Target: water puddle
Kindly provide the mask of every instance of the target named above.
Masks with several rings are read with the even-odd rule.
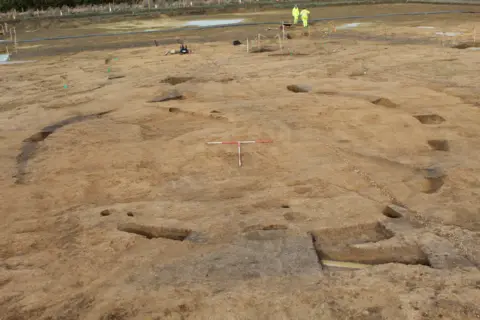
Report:
[[[349,24],[345,24],[337,27],[336,29],[338,30],[354,28],[359,27],[361,25],[365,25],[368,23],[347,23]]]
[[[26,172],[28,162],[34,155],[38,148],[38,143],[46,139],[46,138],[57,130],[67,125],[101,117],[102,116],[112,112],[113,110],[87,115],[74,116],[53,124],[49,126],[45,127],[38,132],[23,141],[23,144],[21,150],[16,159],[17,163],[17,168],[16,183],[20,184],[24,183],[24,179]]]
[[[213,26],[228,25],[237,24],[245,20],[243,19],[219,19],[217,20],[197,20],[189,21],[184,24],[184,26],[193,26],[202,27]]]
[[[455,32],[436,32],[436,35],[439,35],[452,37],[457,36],[462,34],[463,33]]]
[[[38,60],[33,60],[17,61],[2,61],[0,58],[0,65],[6,65],[17,64],[32,63],[37,61]]]
[[[9,60],[10,56],[9,54],[0,54],[0,62],[7,62]]]

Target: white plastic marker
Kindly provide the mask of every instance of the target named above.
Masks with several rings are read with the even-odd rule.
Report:
[[[238,163],[240,168],[242,166],[241,157],[241,144],[263,143],[271,143],[274,141],[272,140],[251,140],[249,141],[236,141],[216,142],[208,142],[206,143],[211,145],[218,144],[235,144],[237,145],[238,155]]]

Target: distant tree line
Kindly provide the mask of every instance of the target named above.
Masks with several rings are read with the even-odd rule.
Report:
[[[97,5],[106,4],[114,2],[130,3],[134,3],[137,1],[129,0],[116,1],[114,0],[51,0],[0,0],[0,11],[6,11],[15,9],[15,10],[19,11],[31,9],[43,9],[67,6],[70,7],[90,5]]]

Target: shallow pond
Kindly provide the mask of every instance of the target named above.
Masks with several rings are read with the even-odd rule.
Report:
[[[241,22],[245,20],[243,19],[217,19],[215,20],[195,20],[189,21],[184,24],[184,26],[192,26],[205,27],[210,26],[227,25],[236,24]]]

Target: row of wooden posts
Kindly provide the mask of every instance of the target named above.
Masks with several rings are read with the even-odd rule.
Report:
[[[1,33],[5,36],[10,35],[10,40],[13,44],[14,52],[18,52],[18,45],[15,27],[9,28],[8,24],[4,23],[3,25],[0,25],[0,29]],[[255,44],[258,49],[261,49],[262,38],[267,38],[259,33],[255,39],[251,41],[247,38],[247,52],[250,52],[251,46],[253,47]],[[275,37],[278,41],[279,47],[282,52],[283,50],[283,45],[285,40],[287,39],[286,34],[284,22],[282,22],[282,30],[281,34],[277,34]],[[329,23],[328,34],[332,32],[336,32],[336,27],[334,23]],[[476,26],[474,26],[472,31],[473,41],[476,44]],[[387,37],[386,24],[384,28],[385,37]],[[8,44],[6,48],[7,54],[9,53],[8,48]],[[309,29],[307,34],[310,35]],[[443,39],[442,44],[443,46]]]
[[[261,43],[262,45],[262,38],[268,38],[259,33],[253,40],[247,39],[247,53],[254,47],[258,49],[262,48]],[[282,22],[282,33],[275,36],[275,39],[278,39],[278,44],[281,51],[283,51],[283,46],[284,42],[287,38],[286,35],[284,22]],[[336,25],[332,22],[328,22],[328,31],[324,32],[329,36],[332,33],[336,32]],[[472,33],[473,43],[476,43],[476,34],[477,32],[476,25],[473,26]],[[383,26],[383,30],[386,40],[388,32],[386,23]],[[310,31],[308,27],[307,35],[310,35]],[[444,41],[442,38],[441,42],[443,47]]]
[[[251,39],[247,38],[247,42],[246,44],[248,54],[255,45],[258,49],[262,49],[262,38],[268,38],[259,33],[254,39],[255,40],[249,40]],[[287,40],[287,36],[284,23],[283,21],[281,25],[282,27],[282,32],[276,35],[275,37],[278,41],[279,48],[283,53],[283,49],[284,41]],[[336,27],[333,23],[329,23],[329,33],[334,32],[336,31]],[[310,29],[308,26],[307,31],[308,36],[310,36]]]
[[[14,52],[17,53],[18,51],[18,45],[16,32],[16,28],[14,27],[9,27],[7,23],[2,24],[4,25],[0,25],[1,29],[0,28],[1,34],[2,34],[6,37],[8,34],[11,42],[12,43],[13,43]],[[8,44],[6,47],[6,53],[9,54]]]

